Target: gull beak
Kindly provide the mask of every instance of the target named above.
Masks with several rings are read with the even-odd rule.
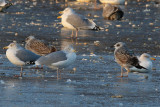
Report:
[[[152,57],[153,58],[149,58],[152,60],[156,60],[156,59]]]
[[[6,46],[4,47],[2,48],[4,49],[8,49],[10,47]]]
[[[73,49],[72,53],[73,52],[75,52],[76,54],[77,51]]]
[[[59,19],[63,17],[59,16],[56,18]]]
[[[59,14],[63,14],[63,11],[60,11]]]

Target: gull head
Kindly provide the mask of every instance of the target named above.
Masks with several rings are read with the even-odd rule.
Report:
[[[148,54],[147,53],[143,53],[140,57],[141,59],[146,60],[156,60],[156,59],[152,57]]]
[[[64,47],[64,51],[68,53],[71,53],[76,52],[73,47],[72,45],[67,45],[69,46]]]
[[[66,8],[63,12],[64,13],[73,13],[75,11],[71,8],[70,7]]]
[[[25,41],[26,43],[36,38],[34,36],[30,36],[26,38]]]
[[[114,45],[115,49],[121,48],[121,47],[125,46],[125,43],[121,42],[119,42]]]
[[[3,47],[3,49],[14,49],[21,48],[21,46],[15,42],[14,42],[12,43],[11,43],[7,46]]]

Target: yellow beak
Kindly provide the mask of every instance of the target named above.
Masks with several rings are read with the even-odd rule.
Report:
[[[60,11],[59,14],[63,14],[63,11]]]
[[[156,59],[152,57],[153,58],[149,58],[152,60],[156,60]]]
[[[59,16],[56,18],[59,19],[63,17]]]
[[[72,51],[76,53],[78,51],[74,50]]]
[[[6,47],[3,47],[3,49],[8,49],[8,46],[4,46]]]

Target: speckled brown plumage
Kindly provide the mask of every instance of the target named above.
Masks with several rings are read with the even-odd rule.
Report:
[[[30,37],[26,38],[26,41],[25,48],[37,54],[42,56],[56,51],[56,48],[53,46],[49,46],[47,45],[43,42],[39,40],[32,36],[28,36]]]
[[[135,67],[140,69],[144,68],[145,69],[144,67],[140,66],[138,58],[137,58],[133,52],[134,51],[129,50],[125,44],[126,43],[120,42],[119,42],[115,44],[115,48],[116,48],[114,52],[115,59],[117,63],[121,66],[121,72],[122,72],[121,76],[123,76],[123,68],[124,68],[128,71],[126,72],[130,72],[129,69],[131,67]]]
[[[104,19],[111,20],[119,20],[123,17],[124,13],[119,7],[114,6],[110,4],[106,4],[103,8],[103,10],[102,17],[103,15]]]

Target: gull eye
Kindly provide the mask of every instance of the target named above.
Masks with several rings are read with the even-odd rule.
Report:
[[[119,45],[121,44],[117,44],[117,47],[121,46]]]

